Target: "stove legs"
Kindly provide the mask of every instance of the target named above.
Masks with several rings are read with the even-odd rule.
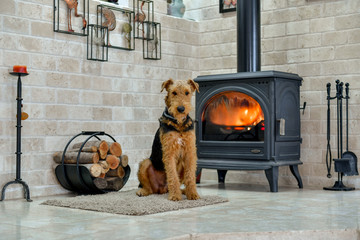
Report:
[[[218,175],[218,181],[219,183],[223,183],[225,182],[225,178],[227,171],[228,170],[222,170],[218,169],[217,171]]]
[[[303,185],[301,177],[298,169],[298,165],[290,165],[290,169],[292,174],[293,174],[296,179],[298,183],[299,188],[303,188]]]
[[[265,174],[268,180],[270,187],[270,191],[273,192],[278,192],[278,171],[279,173],[278,167],[271,167],[270,169],[266,169],[265,172]]]
[[[278,192],[278,171],[279,173],[278,167],[273,167],[269,169],[267,169],[265,170],[265,174],[268,180],[270,187],[270,191],[273,192]],[[289,165],[291,172],[297,180],[299,188],[303,188],[303,185],[301,177],[298,169],[298,165]]]
[[[273,192],[278,192],[278,185],[279,167],[275,166],[265,170],[265,174],[270,186],[270,191]],[[303,185],[301,177],[298,169],[298,165],[290,165],[289,167],[291,171],[292,175],[293,174],[297,181],[298,185],[299,188],[303,188]],[[225,181],[225,177],[228,170],[223,170],[219,169],[217,170],[218,176],[218,182],[220,183],[224,183]],[[202,168],[198,168],[196,172],[196,183],[200,183],[201,176],[201,172]]]

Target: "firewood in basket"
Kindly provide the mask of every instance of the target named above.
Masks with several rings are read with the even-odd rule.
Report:
[[[104,173],[104,174],[108,172],[110,170],[110,166],[109,166],[108,162],[104,161],[99,161],[100,166],[103,168],[102,173]]]
[[[105,189],[107,186],[107,182],[105,178],[95,178],[93,181],[94,185],[99,189]]]
[[[106,174],[107,177],[116,177],[123,178],[125,175],[125,171],[122,166],[119,165],[118,168],[114,169],[110,169]]]
[[[103,169],[101,165],[99,164],[94,164],[90,167],[89,171],[90,169],[90,175],[94,177],[99,177],[102,173]]]
[[[105,178],[107,182],[107,188],[106,186],[105,190],[112,190],[117,191],[121,189],[124,185],[123,183],[123,179],[116,177],[107,177],[109,178]]]
[[[90,148],[98,146],[100,142],[99,140],[91,140],[93,141],[89,141],[85,143],[84,148]],[[80,143],[75,143],[72,145],[72,149],[78,149],[82,146],[83,142],[78,142]]]
[[[96,153],[81,152],[80,155],[79,160],[79,164],[86,164],[93,163]],[[67,164],[76,164],[77,162],[77,160],[78,152],[66,152],[64,158],[64,163]],[[53,159],[55,163],[61,164],[62,162],[62,158],[63,152],[55,152],[53,155]]]
[[[116,169],[118,167],[120,163],[120,159],[114,155],[108,155],[107,154],[106,161],[109,165],[110,169]]]
[[[93,158],[92,156],[93,163],[98,163],[100,159],[99,154],[96,152],[97,153],[93,153]]]
[[[110,150],[109,150],[111,154],[117,156],[115,157],[120,157],[122,154],[122,150],[121,146],[118,142],[114,142],[110,144]]]
[[[105,159],[107,156],[107,154],[109,150],[109,146],[107,142],[103,140],[99,143],[98,149],[99,153],[101,159]]]
[[[126,155],[121,155],[120,157],[120,161],[123,168],[124,167],[128,166],[128,156]]]

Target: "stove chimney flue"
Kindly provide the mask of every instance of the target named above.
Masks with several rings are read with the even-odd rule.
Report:
[[[238,0],[237,3],[237,72],[255,72],[261,70],[261,59],[260,55],[261,51],[260,44],[261,39],[260,28],[261,21],[260,0]]]

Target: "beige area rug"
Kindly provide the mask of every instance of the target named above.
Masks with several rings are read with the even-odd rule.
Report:
[[[47,205],[72,208],[117,214],[130,215],[136,215],[136,216],[153,214],[158,213],[183,209],[198,207],[220,203],[227,202],[229,201],[223,197],[215,196],[203,196],[198,200],[187,200],[183,194],[183,200],[179,201],[171,201],[167,199],[168,194],[160,195],[156,194],[145,197],[139,197],[135,194],[137,190],[129,190],[131,191],[110,192],[105,194],[91,195],[84,195],[52,200],[48,200],[42,203],[43,205]]]

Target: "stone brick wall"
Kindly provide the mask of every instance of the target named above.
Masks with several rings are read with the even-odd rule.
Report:
[[[195,0],[194,6],[187,5],[189,12],[196,21],[170,17],[166,15],[166,1],[155,1],[155,21],[160,22],[162,27],[162,59],[158,61],[143,60],[141,40],[136,40],[135,51],[109,50],[109,62],[98,62],[86,60],[86,37],[77,36],[53,32],[53,1],[37,0],[3,0],[0,7],[0,105],[0,187],[15,178],[16,122],[16,77],[9,75],[13,65],[27,65],[30,75],[23,78],[23,110],[31,116],[22,124],[22,179],[29,184],[32,197],[66,193],[55,178],[53,161],[51,155],[56,151],[61,151],[71,137],[83,130],[101,130],[113,135],[122,145],[129,158],[132,172],[127,188],[137,187],[136,175],[138,162],[149,155],[153,137],[158,125],[158,119],[164,107],[163,102],[164,93],[160,93],[161,82],[170,78],[178,79],[191,78],[205,74],[230,73],[236,71],[236,24],[235,13],[218,14],[218,0],[207,1],[202,4]],[[301,89],[301,101],[307,101],[307,107],[301,121],[303,142],[301,159],[304,163],[300,168],[305,187],[321,187],[333,184],[335,179],[327,179],[325,163],[326,141],[326,83],[338,79],[350,83],[351,89],[350,110],[350,149],[360,155],[360,142],[357,137],[360,117],[359,106],[359,85],[360,12],[360,2],[356,0],[317,1],[309,0],[288,0],[284,1],[262,1],[262,70],[277,70],[297,73],[305,79]],[[230,171],[226,179],[239,182],[268,184],[263,172]],[[22,188],[18,185],[9,185],[5,199],[22,198]],[[280,173],[280,185],[297,185],[288,170],[284,168]],[[332,103],[332,137],[333,155],[336,156],[335,144],[335,105]],[[344,183],[360,187],[359,177],[346,177]],[[97,3],[90,0],[91,23],[94,23]],[[216,179],[216,171],[204,171],[203,179]]]

